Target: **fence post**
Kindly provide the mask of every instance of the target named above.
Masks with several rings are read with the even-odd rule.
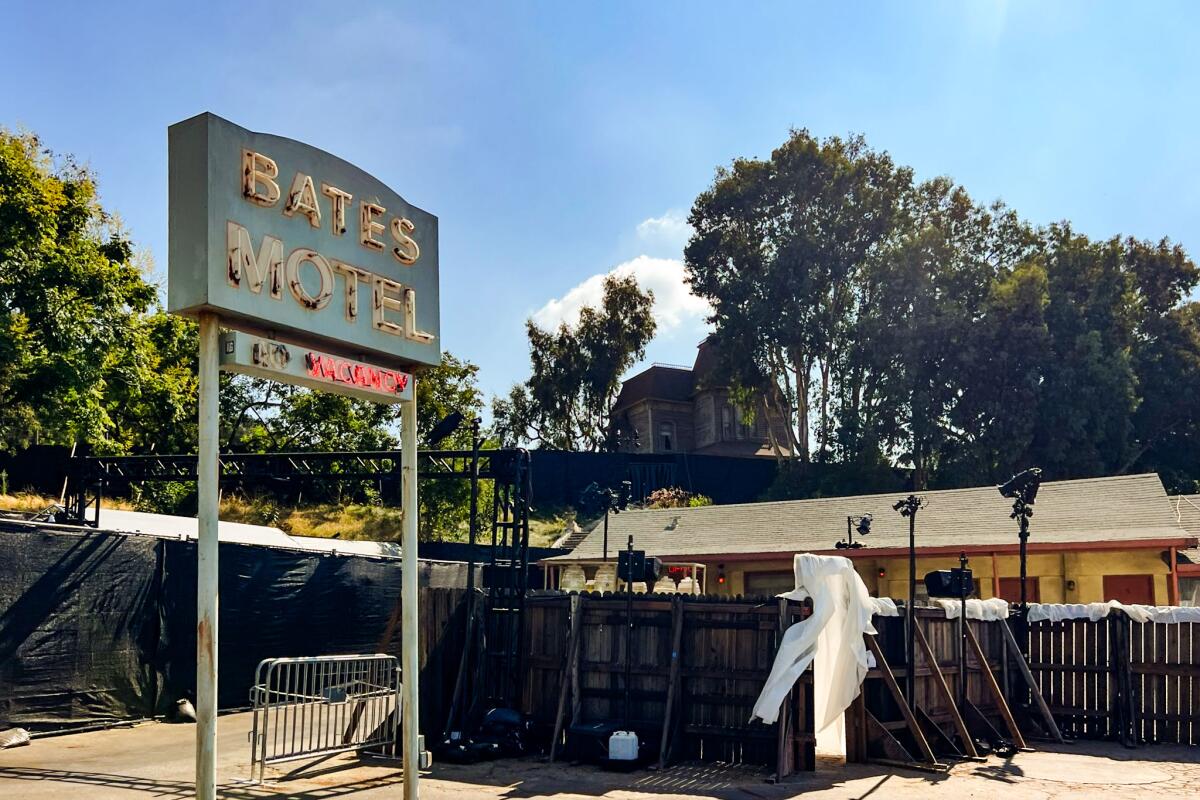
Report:
[[[797,690],[794,685],[783,701],[783,706],[777,722],[777,740],[776,779],[780,781],[793,772],[793,751],[791,739],[792,712],[794,704],[794,694]],[[781,642],[790,622],[789,601],[785,598],[779,598],[777,602],[779,611],[778,628],[778,634]]]
[[[1110,694],[1114,706],[1115,738],[1127,746],[1135,746],[1139,740],[1139,727],[1137,717],[1137,704],[1134,692],[1131,664],[1132,654],[1130,620],[1121,610],[1113,609],[1108,616],[1110,647],[1110,678],[1113,688]]]

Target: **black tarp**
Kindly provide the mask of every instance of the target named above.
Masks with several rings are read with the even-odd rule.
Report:
[[[195,674],[196,543],[128,534],[0,524],[0,722],[45,731],[163,714],[178,698],[192,696]],[[218,675],[220,708],[246,707],[256,665],[264,658],[378,652],[400,598],[400,560],[324,554],[238,544],[220,544]],[[421,563],[422,586],[464,577],[462,566]]]
[[[0,531],[0,721],[36,730],[90,724],[148,714],[158,696],[158,677],[147,654],[155,652],[158,636],[162,543],[152,538],[89,534]]]

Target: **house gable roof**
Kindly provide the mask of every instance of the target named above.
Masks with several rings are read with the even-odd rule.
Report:
[[[614,415],[642,400],[653,399],[686,402],[690,402],[693,391],[692,371],[684,368],[656,364],[623,382],[621,390],[611,412]]]

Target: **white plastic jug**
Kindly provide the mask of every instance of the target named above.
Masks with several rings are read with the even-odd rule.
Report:
[[[610,737],[608,747],[609,760],[618,761],[629,761],[636,760],[638,753],[638,738],[636,732],[626,731],[616,731]]]

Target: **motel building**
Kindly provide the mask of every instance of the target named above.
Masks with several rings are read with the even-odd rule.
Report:
[[[630,511],[609,517],[608,560],[604,558],[603,525],[598,525],[570,553],[546,560],[550,585],[569,590],[611,591],[618,588],[615,575],[617,554],[633,535],[634,547],[664,561],[664,575],[653,588],[635,583],[634,590],[758,596],[793,590],[792,556],[802,552],[850,557],[872,595],[902,599],[908,597],[908,520],[892,507],[906,492],[885,494],[689,508]],[[1200,574],[1194,567],[1200,523],[1200,502],[1195,507],[1197,526],[1189,531],[1180,521],[1177,498],[1169,497],[1156,473],[1043,483],[1035,503],[1028,549],[1028,598],[1030,602],[1085,603],[1113,600],[1150,605],[1192,604]],[[922,578],[927,572],[958,566],[959,553],[965,553],[975,577],[977,596],[1020,600],[1018,525],[1010,516],[1012,504],[992,486],[923,492],[927,505],[918,512],[916,523],[918,599],[927,598]],[[858,548],[837,548],[847,537],[847,520],[870,514],[872,518],[869,535],[853,534]]]

